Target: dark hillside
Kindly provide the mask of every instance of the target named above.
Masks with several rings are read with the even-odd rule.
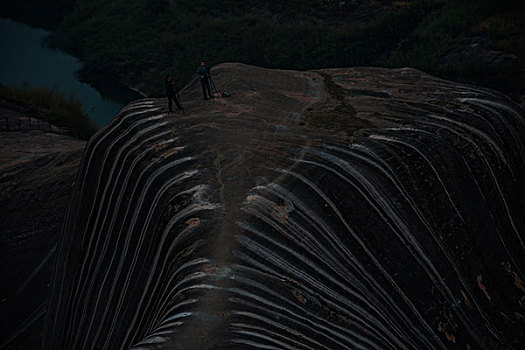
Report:
[[[120,81],[153,95],[162,94],[162,76],[169,71],[187,82],[193,75],[197,63],[204,56],[213,64],[228,61],[239,61],[265,67],[291,69],[311,69],[358,66],[414,67],[445,78],[496,88],[521,101],[525,93],[524,56],[524,2],[515,0],[491,1],[487,0],[319,1],[271,1],[139,0],[65,0],[57,2],[32,2],[22,10],[16,1],[9,0],[0,7],[5,15],[37,25],[56,28],[48,43],[79,55],[86,64],[81,73],[82,78],[101,88],[107,80]]]
[[[70,136],[42,130],[9,130],[1,129],[0,134],[0,272],[0,318],[2,322],[0,329],[0,349],[7,350],[17,349],[32,350],[40,347],[44,324],[43,320],[47,306],[47,298],[55,257],[56,245],[72,194],[76,175],[85,141]],[[10,103],[0,102],[0,120],[15,119],[25,114],[26,107]]]

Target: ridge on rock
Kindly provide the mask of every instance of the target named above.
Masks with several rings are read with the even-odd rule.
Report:
[[[492,91],[441,80],[412,69],[351,68],[301,72],[273,70],[238,64],[223,64],[213,69],[215,83],[233,93],[233,97],[201,102],[199,86],[188,86],[182,95],[188,114],[167,114],[166,99],[146,99],[130,103],[90,140],[84,155],[73,200],[60,245],[46,326],[45,349],[517,349],[524,344],[524,292],[525,124],[521,108],[505,96]]]

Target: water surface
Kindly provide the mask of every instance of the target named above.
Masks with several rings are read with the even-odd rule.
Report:
[[[89,85],[77,80],[77,71],[82,67],[82,63],[76,58],[62,51],[43,46],[43,40],[50,32],[40,29],[36,29],[8,19],[0,19],[0,83],[10,87],[18,87],[26,85],[34,87],[41,86],[56,87],[68,95],[72,92],[81,100],[84,111],[88,113],[91,119],[99,125],[103,125],[128,102],[139,97],[131,90],[120,88],[125,91],[115,91],[117,98],[105,96]]]

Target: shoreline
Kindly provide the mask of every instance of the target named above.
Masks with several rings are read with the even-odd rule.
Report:
[[[139,89],[128,86],[113,74],[88,68],[88,61],[79,49],[68,47],[67,43],[51,39],[57,35],[57,31],[51,31],[9,18],[2,18],[1,23],[2,36],[1,49],[7,53],[2,60],[2,69],[0,73],[0,84],[11,89],[58,89],[66,98],[73,92],[75,97],[80,101],[83,110],[95,124],[101,126],[123,107],[131,101],[144,98],[144,94]],[[39,57],[36,63],[31,57]]]

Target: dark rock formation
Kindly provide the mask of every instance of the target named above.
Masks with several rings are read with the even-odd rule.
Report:
[[[45,311],[47,307],[47,299],[52,276],[56,246],[63,224],[67,208],[72,196],[76,174],[85,142],[68,136],[36,131],[10,132],[0,132],[0,317],[2,325],[0,329],[0,349],[37,349],[41,347]],[[2,108],[0,116],[4,117],[9,111]]]
[[[525,228],[525,124],[521,108],[499,93],[437,79],[412,69],[394,70],[363,68],[299,72],[269,70],[237,64],[224,64],[214,69],[216,85],[233,93],[233,97],[201,102],[199,86],[190,86],[182,94],[188,113],[166,115],[166,100],[145,99],[128,105],[89,142],[82,164],[74,197],[59,249],[45,333],[45,349],[504,349],[520,349],[525,342],[524,232]]]

